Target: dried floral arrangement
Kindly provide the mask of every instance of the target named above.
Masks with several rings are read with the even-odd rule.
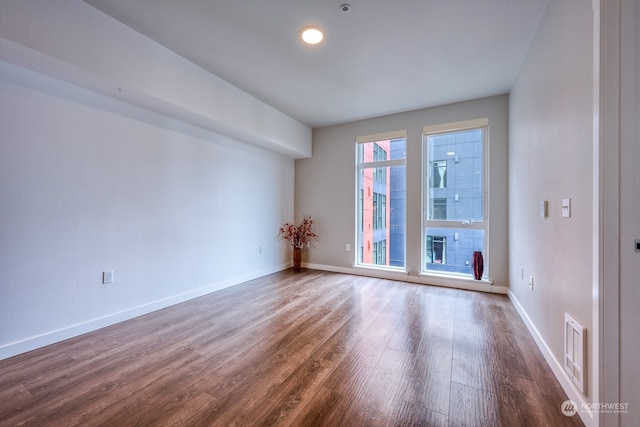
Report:
[[[313,219],[309,216],[304,216],[301,224],[297,226],[291,223],[285,223],[279,228],[278,238],[289,241],[293,248],[309,247],[312,241],[318,240],[318,236],[313,229],[314,223]]]

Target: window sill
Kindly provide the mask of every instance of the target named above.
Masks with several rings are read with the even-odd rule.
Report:
[[[442,279],[449,280],[461,281],[473,283],[482,283],[491,285],[493,283],[491,280],[484,278],[480,280],[475,279],[469,275],[455,274],[447,274],[432,272],[422,272],[418,275],[419,277],[434,278],[434,280],[438,280]]]
[[[449,275],[426,273],[421,273],[418,275],[410,275],[405,269],[390,269],[371,266],[354,265],[350,267],[338,267],[327,265],[304,263],[301,265],[305,268],[348,274],[386,279],[426,285],[431,285],[451,288],[502,294],[508,294],[508,287],[493,285],[492,281],[488,280],[476,280],[469,276],[468,277],[462,276],[458,277]]]
[[[467,276],[421,272],[417,277],[412,277],[410,278],[412,282],[448,287],[472,290],[479,290],[487,292],[492,292],[505,293],[497,286],[493,286],[493,282],[489,279],[475,280],[472,276]]]
[[[387,279],[396,280],[407,281],[408,273],[405,269],[399,268],[387,268],[379,267],[372,265],[353,265],[353,270],[362,275],[378,277]]]

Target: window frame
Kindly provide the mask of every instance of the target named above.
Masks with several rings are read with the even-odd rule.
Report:
[[[484,257],[484,267],[483,280],[490,281],[490,261],[487,255],[490,246],[489,235],[489,190],[489,122],[488,118],[477,119],[427,126],[423,126],[422,141],[422,150],[421,215],[421,261],[420,274],[427,276],[431,275],[444,276],[455,278],[473,278],[473,273],[463,273],[431,270],[427,269],[427,253],[426,249],[428,244],[427,229],[433,228],[444,229],[459,229],[484,230],[484,246],[482,250]],[[430,159],[427,140],[429,136],[467,131],[477,129],[482,129],[482,193],[481,197],[483,221],[445,220],[429,220],[429,209],[431,209],[432,202],[426,194],[433,184],[432,179],[428,179],[430,170],[434,167],[434,163],[444,159]]]
[[[354,255],[354,267],[379,269],[400,272],[407,272],[407,218],[406,214],[407,196],[407,135],[406,130],[395,131],[356,137],[355,149],[355,190],[356,194],[355,219],[355,247],[359,249]],[[374,169],[374,182],[378,174],[378,168],[384,169],[385,183],[393,167],[403,166],[404,170],[404,202],[403,211],[405,212],[404,227],[405,232],[403,246],[403,266],[384,265],[364,263],[364,250],[367,245],[360,237],[365,233],[361,210],[364,200],[364,187],[362,191],[362,198],[360,194],[359,181],[365,169]],[[405,156],[401,159],[390,159],[390,152],[386,160],[376,160],[365,162],[360,157],[360,147],[364,144],[397,139],[405,139]],[[386,254],[386,249],[389,245],[385,238],[385,247],[384,262],[390,262]],[[381,217],[385,224],[390,221],[385,212]],[[384,196],[384,209],[390,201]],[[375,222],[376,213],[374,209],[374,219],[372,226]],[[374,242],[370,244],[373,248]]]

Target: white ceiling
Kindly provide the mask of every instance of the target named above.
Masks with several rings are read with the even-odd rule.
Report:
[[[84,0],[100,10],[288,115],[313,128],[394,113],[500,94],[508,93],[517,75],[548,0],[151,0]],[[319,46],[307,46],[300,40],[299,32],[306,24],[323,28],[326,37]],[[351,11],[346,15],[339,10],[342,3],[350,3]]]

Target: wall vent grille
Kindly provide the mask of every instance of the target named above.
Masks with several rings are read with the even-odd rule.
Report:
[[[584,394],[586,389],[584,366],[586,365],[585,339],[586,329],[571,316],[565,312],[565,326],[564,367],[569,376],[580,392]]]

